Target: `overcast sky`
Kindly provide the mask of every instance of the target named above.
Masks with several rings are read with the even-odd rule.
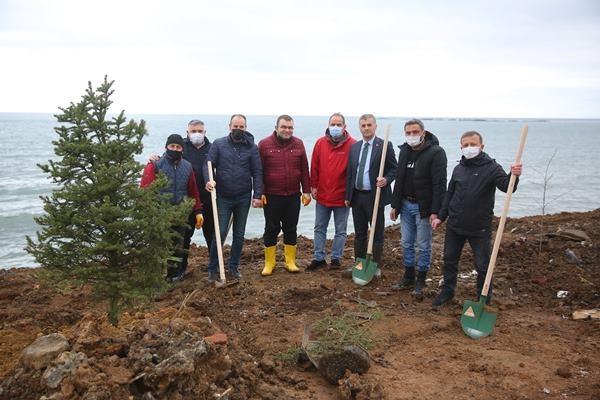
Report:
[[[379,116],[600,118],[600,0],[445,1],[312,0],[294,2],[263,0],[240,1],[124,0],[0,0],[0,112],[15,111],[54,112],[81,97],[89,80],[98,85],[105,74],[115,82],[115,112],[125,108],[126,113],[255,114],[327,115],[339,111],[352,116],[368,112]]]

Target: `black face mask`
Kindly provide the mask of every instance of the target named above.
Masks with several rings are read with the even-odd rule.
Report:
[[[166,152],[167,156],[174,161],[178,161],[180,160],[182,156],[182,152],[173,150],[168,150],[167,148]]]
[[[232,139],[235,141],[241,141],[244,135],[244,130],[238,129],[233,129],[231,132]]]

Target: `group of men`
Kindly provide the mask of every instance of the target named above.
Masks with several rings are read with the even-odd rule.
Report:
[[[477,295],[481,292],[490,256],[491,226],[496,188],[506,192],[511,174],[519,177],[522,165],[512,165],[510,175],[483,151],[483,137],[476,131],[464,132],[460,141],[462,156],[447,187],[447,157],[437,138],[416,118],[404,124],[405,140],[396,159],[392,143],[388,141],[382,176],[378,172],[383,155],[384,140],[376,136],[377,120],[371,113],[359,117],[360,140],[354,139],[347,130],[345,118],[340,112],[330,116],[323,136],[316,140],[309,165],[303,141],[294,135],[294,119],[287,114],[277,117],[274,132],[255,145],[254,137],[248,130],[245,115],[234,114],[229,121],[229,134],[210,142],[206,136],[205,124],[199,120],[189,121],[185,140],[178,135],[169,135],[163,156],[152,156],[144,171],[142,188],[152,182],[159,170],[167,175],[170,183],[162,192],[172,194],[171,203],[177,204],[186,196],[195,199],[195,205],[174,255],[180,260],[176,267],[168,270],[167,277],[172,280],[182,279],[185,273],[190,242],[195,228],[202,228],[210,254],[208,282],[218,281],[218,257],[210,197],[215,189],[220,235],[224,239],[231,228],[233,237],[227,267],[229,275],[236,280],[241,278],[239,266],[249,208],[263,208],[265,221],[263,276],[271,276],[276,266],[276,248],[278,233],[283,232],[285,267],[289,272],[299,272],[296,262],[297,228],[301,204],[307,207],[313,198],[316,202],[314,232],[314,258],[305,270],[314,271],[327,266],[332,269],[341,268],[349,213],[351,209],[355,228],[354,258],[365,258],[377,187],[381,193],[374,233],[372,255],[375,262],[381,263],[384,239],[384,206],[391,204],[390,218],[395,221],[399,216],[405,275],[392,288],[397,290],[412,289],[416,298],[422,298],[431,259],[432,232],[447,220],[443,265],[444,285],[432,305],[438,306],[451,300],[454,295],[460,255],[465,242],[469,241],[477,273]],[[326,259],[327,228],[333,213],[335,233],[328,265]],[[213,180],[209,176],[208,161],[213,165]]]

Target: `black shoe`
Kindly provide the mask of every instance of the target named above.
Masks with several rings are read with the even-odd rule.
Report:
[[[337,259],[332,259],[330,264],[330,268],[333,269],[339,269],[341,266],[341,264],[339,260]]]
[[[215,271],[209,271],[208,274],[208,281],[209,283],[213,283],[219,280],[220,280],[220,278],[219,274]]]
[[[454,296],[454,292],[450,290],[444,289],[443,288],[440,292],[432,302],[432,306],[434,307],[438,307],[448,302],[453,299]]]
[[[426,279],[427,271],[419,271],[417,277],[415,285],[415,288],[413,292],[414,295],[417,300],[422,300],[423,298],[423,290],[426,286]]]
[[[229,273],[232,279],[239,280],[243,277],[242,276],[238,268],[236,267],[229,269]]]
[[[306,266],[306,271],[314,271],[318,269],[319,268],[326,266],[327,264],[325,260],[317,261],[319,260],[312,260],[311,264],[307,267]]]
[[[406,268],[404,274],[403,278],[397,283],[392,285],[392,290],[405,290],[409,289],[413,287],[415,283],[415,279],[414,268]]]

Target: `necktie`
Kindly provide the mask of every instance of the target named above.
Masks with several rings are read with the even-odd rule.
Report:
[[[357,184],[357,189],[362,190],[363,188],[363,178],[367,160],[369,143],[368,142],[364,144],[359,165],[356,186]]]

